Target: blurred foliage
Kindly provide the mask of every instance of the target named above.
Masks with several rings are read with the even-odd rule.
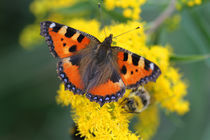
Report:
[[[55,78],[57,75],[55,71],[55,62],[53,58],[49,53],[45,44],[32,50],[25,50],[19,45],[18,40],[20,34],[23,28],[27,25],[34,22],[35,18],[30,12],[28,8],[32,1],[24,0],[11,2],[7,1],[0,1],[1,34],[0,49],[0,62],[1,66],[0,73],[1,78],[0,83],[0,109],[2,110],[0,118],[0,139],[5,140],[19,139],[23,140],[34,139],[49,139],[54,140],[61,139],[66,140],[70,139],[68,134],[72,121],[69,116],[68,109],[56,105],[55,100],[56,91],[60,81]],[[209,140],[210,122],[209,102],[210,94],[209,80],[210,78],[210,59],[188,64],[177,64],[184,74],[184,78],[188,79],[189,87],[187,99],[191,102],[191,109],[189,113],[182,117],[178,117],[174,114],[169,114],[169,117],[161,115],[160,126],[157,133],[154,137],[155,140],[184,140],[188,139],[195,140],[199,139],[204,140]],[[173,47],[175,54],[184,55],[205,55],[210,53],[210,21],[209,17],[210,13],[210,2],[206,0],[200,5],[192,7],[183,6],[178,13],[182,19],[174,31],[169,31],[167,27],[161,26],[151,37],[151,44],[160,44],[164,45],[169,44]],[[151,22],[160,14],[167,5],[165,0],[158,2],[154,0],[149,0],[142,8],[141,16],[143,21]],[[160,113],[164,115],[164,110]],[[66,11],[60,11],[64,13]]]

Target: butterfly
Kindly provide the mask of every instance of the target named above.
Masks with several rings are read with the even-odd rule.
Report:
[[[115,46],[111,46],[113,37],[112,33],[102,41],[104,42],[100,42],[96,37],[86,33],[64,25],[49,21],[45,21],[41,23],[41,34],[45,39],[49,47],[51,53],[58,59],[57,72],[60,78],[65,84],[65,89],[72,91],[75,94],[85,94],[87,98],[91,101],[98,102],[102,107],[106,103],[116,101],[124,95],[126,89],[135,88],[150,81],[155,81],[161,73],[160,69],[157,65],[141,56],[119,47]]]

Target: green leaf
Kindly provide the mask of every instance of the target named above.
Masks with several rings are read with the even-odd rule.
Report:
[[[188,55],[181,55],[183,56],[179,55],[171,55],[170,57],[170,61],[179,62],[193,62],[200,61],[210,58],[210,54],[206,54],[208,55],[192,55],[186,56]]]

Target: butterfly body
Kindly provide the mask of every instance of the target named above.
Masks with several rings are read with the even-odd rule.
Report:
[[[108,79],[112,77],[112,75],[113,71],[117,71],[117,62],[112,60],[116,57],[114,57],[112,52],[111,49],[111,41],[110,43],[111,36],[107,38],[103,42],[93,47],[87,47],[87,49],[81,50],[78,54],[80,57],[81,58],[79,70],[81,74],[84,84],[85,84],[84,89],[87,91],[92,88],[98,85],[105,83]],[[113,79],[113,78],[111,79],[116,80],[118,79]],[[106,41],[109,40],[108,42]]]
[[[59,76],[65,84],[66,89],[73,91],[76,94],[85,94],[86,92],[86,97],[93,101],[98,102],[101,106],[107,102],[117,101],[124,93],[126,88],[130,88],[137,87],[140,85],[149,81],[155,81],[160,74],[160,70],[155,64],[144,58],[133,53],[123,49],[119,47],[111,47],[112,39],[112,34],[105,38],[103,42],[101,42],[96,38],[88,34],[70,27],[53,22],[46,21],[41,23],[41,35],[44,36],[52,53],[55,57],[59,58],[58,68],[58,72]]]

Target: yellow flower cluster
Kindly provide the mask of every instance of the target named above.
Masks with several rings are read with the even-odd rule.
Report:
[[[186,95],[186,85],[184,81],[182,80],[180,75],[178,72],[178,70],[173,67],[169,64],[169,57],[170,53],[171,53],[169,48],[164,48],[160,46],[152,46],[150,50],[150,52],[146,53],[150,55],[145,58],[148,58],[154,62],[158,64],[162,72],[161,76],[160,76],[156,82],[157,83],[148,83],[146,86],[147,90],[151,93],[152,93],[156,101],[161,104],[164,108],[171,112],[176,112],[181,115],[189,111],[189,103],[182,98]]]
[[[150,94],[153,101],[151,105],[147,110],[141,113],[138,117],[140,121],[135,127],[137,132],[145,139],[149,139],[155,132],[158,126],[159,122],[159,118],[157,104],[161,104],[161,106],[170,112],[177,112],[178,114],[182,114],[186,113],[189,109],[189,103],[182,98],[186,95],[186,86],[177,70],[169,63],[169,57],[171,53],[169,47],[157,46],[151,46],[149,49],[146,45],[146,37],[143,30],[143,24],[136,22],[132,21],[126,24],[118,24],[106,27],[106,31],[107,37],[111,32],[115,36],[123,32],[132,27],[140,26],[140,29],[126,34],[116,38],[115,39],[113,45],[119,46],[143,56],[148,59],[157,64],[161,68],[162,73],[155,84],[151,82],[145,85],[145,87]],[[102,139],[113,138],[120,139],[124,138],[127,139],[131,137],[138,139],[137,135],[129,131],[128,128],[129,119],[132,118],[131,114],[127,114],[122,108],[119,104],[122,99],[116,103],[105,104],[101,109],[98,104],[90,101],[84,97],[80,95],[73,95],[73,92],[65,91],[63,86],[63,84],[58,92],[57,101],[66,105],[71,105],[74,113],[73,118],[78,127],[81,135],[91,139]],[[89,33],[95,36],[101,40],[102,42],[104,38],[104,34],[103,30],[99,30],[99,24],[96,20],[88,21],[79,19],[75,20],[69,21],[67,25]],[[127,90],[125,97],[129,94]],[[90,26],[95,28],[89,28]]]
[[[134,126],[136,131],[139,133],[140,133],[141,137],[145,140],[150,140],[152,137],[156,132],[159,125],[159,113],[157,105],[153,103],[151,103],[151,104],[145,111],[141,112],[138,116],[138,121],[139,119],[138,124],[137,122],[135,126]]]
[[[42,17],[45,14],[49,12],[53,12],[53,10],[60,8],[64,8],[72,6],[77,3],[79,2],[86,1],[86,0],[79,1],[73,0],[34,0],[30,6],[30,9],[33,14],[38,18]],[[128,0],[130,1],[124,0],[105,0],[104,3],[105,7],[109,10],[113,10],[115,8],[123,8],[123,15],[126,17],[134,19],[139,19],[140,16],[139,15],[141,11],[140,6],[144,4],[147,1],[145,0]],[[95,1],[91,1],[89,2],[96,3],[96,1]],[[100,2],[100,0],[97,1]]]
[[[39,32],[40,30],[40,26],[36,24],[31,24],[33,25],[29,25],[24,28],[20,36],[19,43],[20,41],[21,46],[28,49],[28,48],[32,48],[28,46],[30,46],[38,44],[41,40],[41,37]]]
[[[34,0],[30,6],[30,9],[33,14],[38,18],[42,17],[45,14],[50,11],[51,11],[51,12],[57,8],[62,8],[71,6],[77,2],[74,0]]]
[[[156,85],[153,90],[154,90],[154,98],[165,108],[169,111],[172,112],[176,112],[181,115],[189,111],[189,102],[184,100],[183,98],[186,94],[186,85],[180,78],[180,76],[177,70],[172,67],[170,67],[169,66],[168,71],[164,76],[166,77],[160,77],[158,81],[157,80],[157,85],[161,86],[160,87],[156,87]]]
[[[140,16],[139,16],[141,11],[140,6],[144,4],[147,1],[145,0],[128,0],[130,1],[126,0],[105,0],[105,7],[106,5],[107,9],[112,10],[115,8],[123,8],[123,15],[126,17],[131,18],[136,20],[140,18]]]
[[[151,82],[145,85],[145,89],[150,93],[151,99],[151,105],[143,112],[137,115],[139,121],[135,126],[136,133],[131,132],[128,128],[130,119],[134,116],[134,114],[125,112],[120,103],[129,94],[130,90],[127,90],[123,98],[116,102],[112,103],[108,103],[101,107],[96,102],[91,102],[85,97],[81,95],[75,95],[71,92],[64,89],[64,85],[62,83],[61,85],[56,98],[58,103],[68,106],[70,105],[72,109],[72,116],[74,121],[78,127],[79,133],[87,139],[114,139],[119,140],[128,139],[135,140],[142,138],[145,140],[149,140],[155,133],[159,124],[159,110],[158,106],[160,103],[160,106],[169,112],[175,112],[181,115],[189,111],[189,102],[183,99],[186,94],[186,84],[183,80],[177,69],[173,67],[169,61],[169,58],[172,52],[170,47],[156,46],[146,46],[146,36],[144,32],[144,27],[145,23],[141,23],[134,21],[130,21],[127,23],[114,23],[102,30],[100,30],[101,24],[95,20],[76,19],[68,18],[52,11],[58,8],[70,7],[79,1],[72,0],[34,0],[30,7],[31,10],[36,17],[37,18],[35,23],[26,27],[23,31],[20,37],[20,42],[22,46],[27,47],[38,43],[42,40],[44,40],[40,35],[40,30],[39,23],[46,14],[47,13],[54,13],[47,15],[47,19],[58,22],[88,33],[96,37],[101,41],[111,33],[114,37],[122,33],[137,27],[141,27],[135,31],[130,32],[113,39],[113,46],[118,46],[140,55],[157,64],[160,68],[162,73],[155,83]],[[109,10],[115,10],[123,9],[123,16],[133,19],[139,19],[139,15],[141,11],[140,6],[144,4],[147,0],[104,0],[105,7]],[[178,0],[192,5],[190,2],[198,5],[200,0]]]
[[[176,30],[180,23],[181,19],[181,15],[177,14],[174,15],[170,18],[166,19],[165,23],[166,27],[166,28],[168,31],[172,31]]]
[[[56,13],[56,9],[70,7],[79,2],[86,1],[84,0],[80,1],[72,0],[35,0],[31,3],[30,8],[31,12],[36,16],[36,20],[34,24],[29,25],[25,27],[20,36],[19,42],[24,48],[28,48],[37,45],[41,40],[41,36],[39,36],[40,29],[39,24],[41,21],[46,20],[61,22],[61,23],[66,24],[73,19],[71,18],[73,17],[70,18],[67,16],[62,15],[57,12]],[[104,3],[105,7],[109,10],[112,10],[117,7],[119,8],[123,8],[123,16],[135,19],[139,19],[140,11],[141,11],[140,6],[144,4],[147,0],[133,0],[129,1],[125,0],[119,0],[115,1],[111,0],[105,0]],[[98,29],[98,25],[97,27],[91,29]],[[91,27],[95,27],[93,26],[88,26]],[[95,6],[97,7],[96,3]],[[42,18],[46,17],[45,18],[45,19]],[[79,27],[81,26],[76,26]]]
[[[177,9],[180,9],[184,6],[182,5],[186,5],[190,7],[191,7],[202,4],[202,0],[178,0],[177,3],[176,7],[177,5]]]
[[[78,125],[79,132],[81,136],[87,138],[85,139],[98,140],[98,139],[105,140],[109,139],[124,140],[138,140],[139,138],[140,137],[133,133],[128,129],[129,118],[130,118],[132,114],[124,113],[123,114],[124,111],[120,105],[116,102],[108,104],[105,104],[102,108],[98,103],[92,102],[90,102],[86,97],[79,95],[74,95],[72,92],[64,90],[64,85],[62,84],[61,84],[59,92],[58,90],[57,102],[67,106],[71,104],[73,114],[73,118],[74,122]]]
[[[202,0],[188,0],[187,3],[187,5],[191,7],[196,5],[200,5],[202,2]]]

